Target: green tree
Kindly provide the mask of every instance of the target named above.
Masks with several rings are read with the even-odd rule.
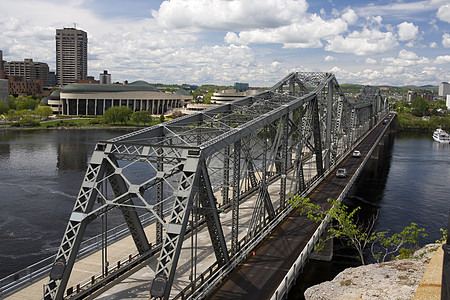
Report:
[[[103,118],[104,118],[105,122],[115,125],[119,122],[123,124],[127,124],[126,123],[129,119],[132,113],[132,109],[128,107],[124,106],[120,107],[116,106],[114,106],[105,111]]]
[[[37,106],[39,104],[39,100],[33,99],[32,96],[25,97],[21,96],[20,96],[16,98],[16,110],[34,110]]]
[[[8,98],[9,102],[8,100],[9,104],[9,108],[12,109],[16,109],[16,99],[13,95],[9,95],[9,100]]]
[[[329,210],[325,210],[319,205],[311,203],[310,199],[294,196],[290,201],[294,208],[301,207],[300,213],[307,216],[311,220],[318,222],[322,222],[328,217],[332,226],[328,226],[328,235],[327,240],[335,237],[348,239],[350,245],[354,247],[357,251],[362,264],[365,264],[364,253],[368,246],[371,246],[371,252],[375,259],[384,261],[387,258],[399,252],[403,251],[405,245],[415,246],[419,238],[426,236],[423,228],[417,228],[416,224],[412,223],[408,226],[400,233],[389,235],[389,231],[378,232],[372,231],[377,217],[376,215],[370,220],[364,224],[359,223],[356,217],[360,207],[358,207],[351,211],[344,205],[336,200],[328,199],[332,206]],[[321,250],[326,240],[320,239],[315,249]]]
[[[419,96],[411,102],[412,113],[417,116],[421,117],[425,115],[427,115],[428,109],[430,108],[430,104],[424,98]]]
[[[4,114],[8,112],[9,111],[9,107],[8,103],[4,100],[0,100],[0,114]]]
[[[51,107],[47,106],[39,106],[36,110],[36,115],[42,120],[46,120],[50,117],[49,116],[53,114],[53,111]]]
[[[113,106],[106,110],[103,116],[103,118],[105,121],[107,123],[115,125],[119,120],[119,107],[115,106]]]
[[[131,114],[131,121],[132,121],[138,124],[143,123],[145,126],[147,123],[151,123],[152,119],[151,115],[149,111],[144,110],[142,111],[137,111]]]
[[[130,107],[123,106],[119,108],[119,121],[123,124],[128,124],[126,123],[130,120],[131,114],[132,116],[133,111]]]

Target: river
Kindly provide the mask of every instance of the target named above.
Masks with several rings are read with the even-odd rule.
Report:
[[[126,131],[112,130],[0,130],[0,137],[0,242],[0,277],[4,277],[40,260],[56,253],[95,144],[99,140],[105,140],[126,133]],[[439,229],[446,227],[448,209],[448,188],[450,181],[450,145],[441,145],[432,141],[431,134],[416,134],[397,133],[390,144],[385,149],[384,156],[374,168],[365,171],[349,194],[348,203],[370,210],[380,210],[376,226],[378,230],[391,229],[392,232],[398,232],[413,221],[426,229],[428,237],[420,241],[421,245],[434,241],[442,236]],[[306,266],[299,285],[289,294],[289,299],[302,299],[302,291],[308,286],[322,281],[331,279],[344,268],[358,263],[351,258],[338,254],[332,262],[311,262]],[[91,237],[97,232],[90,232]]]

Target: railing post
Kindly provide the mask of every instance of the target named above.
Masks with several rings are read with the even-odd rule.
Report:
[[[443,244],[443,265],[442,274],[441,295],[441,299],[449,299],[450,295],[450,233],[448,229],[450,228],[450,213],[449,211],[448,217],[447,236],[447,240],[445,244]]]

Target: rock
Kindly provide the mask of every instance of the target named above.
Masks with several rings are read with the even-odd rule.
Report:
[[[414,258],[408,259],[394,260],[384,263],[367,265],[354,268],[348,268],[336,276],[332,281],[328,281],[311,287],[306,290],[304,295],[306,300],[332,300],[381,299],[412,299],[424,273],[431,257],[440,244],[430,244],[415,252]]]

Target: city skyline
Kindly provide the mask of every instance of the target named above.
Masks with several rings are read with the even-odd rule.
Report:
[[[88,35],[88,75],[97,77],[105,70],[109,71],[113,82],[141,80],[156,83],[175,83],[231,85],[235,82],[248,82],[252,86],[270,86],[292,71],[314,71],[334,73],[340,83],[351,83],[375,85],[438,85],[441,81],[450,81],[450,3],[446,0],[406,1],[374,1],[370,2],[325,0],[317,1],[291,0],[281,1],[231,0],[193,0],[151,1],[139,0],[129,3],[122,1],[105,1],[73,0],[61,5],[57,0],[15,1],[0,0],[4,16],[1,21],[0,43],[5,61],[15,61],[27,58],[48,63],[51,70],[55,70],[55,32],[56,28],[73,27],[86,31]]]

